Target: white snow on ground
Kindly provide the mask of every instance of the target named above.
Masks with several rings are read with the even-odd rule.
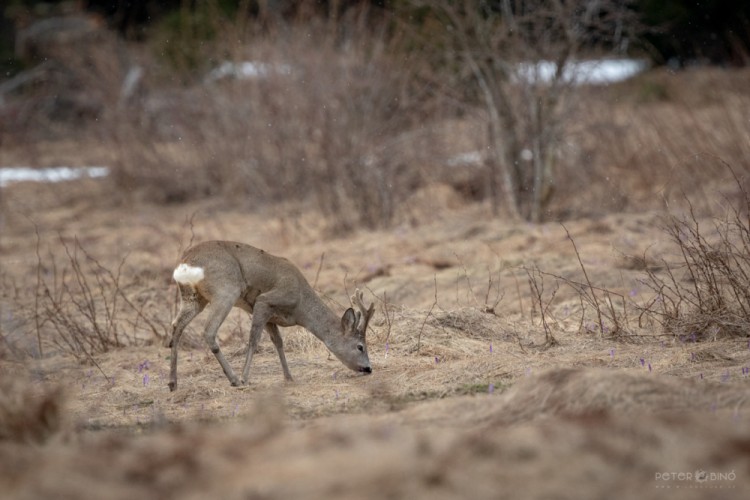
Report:
[[[564,79],[577,85],[588,84],[603,84],[619,82],[630,78],[647,69],[648,64],[646,60],[626,59],[603,59],[599,60],[587,60],[570,62],[564,69]],[[545,83],[552,81],[558,66],[553,61],[541,61],[537,63],[522,63],[518,65],[517,78],[528,83],[540,82]]]
[[[37,182],[58,182],[77,179],[84,177],[93,178],[106,177],[109,173],[109,168],[100,166],[90,167],[72,167],[63,166],[59,167],[41,168],[17,167],[6,167],[0,168],[0,187],[5,187],[13,183],[26,181]]]
[[[629,59],[611,59],[605,59],[573,61],[569,62],[564,71],[565,80],[570,81],[578,85],[585,84],[606,84],[625,80],[647,69],[649,63],[645,60]],[[205,75],[206,83],[229,78],[244,80],[261,79],[273,74],[289,75],[293,72],[290,65],[255,61],[235,62],[225,61]],[[551,82],[558,66],[552,61],[541,61],[536,63],[522,63],[517,66],[517,78],[528,83],[539,82],[546,83]]]
[[[228,61],[225,61],[217,67],[210,71],[204,81],[211,82],[229,78],[244,80],[249,79],[261,79],[273,74],[289,75],[292,71],[291,66],[284,64],[276,64],[253,61],[249,61],[236,63]]]

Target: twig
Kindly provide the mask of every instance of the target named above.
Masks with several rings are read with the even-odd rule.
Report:
[[[434,301],[424,319],[419,332],[418,336],[417,353],[419,353],[421,348],[421,341],[422,335],[427,319],[431,316],[432,312],[437,305],[438,301],[437,298],[437,290],[436,273],[434,276]]]
[[[519,305],[519,311],[522,316],[524,307],[523,309],[522,297],[520,291],[520,287],[518,279],[514,271],[512,274],[515,284],[515,288],[516,288]]]
[[[325,256],[325,252],[322,252],[322,253],[319,260],[319,264],[316,273],[313,285],[314,290],[317,286],[319,276],[323,266]]]
[[[39,306],[39,298],[42,279],[41,277],[42,261],[40,253],[40,240],[41,240],[38,226],[34,220],[27,216],[34,226],[36,239],[35,252],[37,259],[34,310],[34,319],[39,355],[40,359],[44,357],[41,336],[41,330],[42,322],[40,321]]]
[[[545,334],[545,345],[550,347],[558,344],[547,321],[546,316],[547,311],[552,299],[548,302],[547,306],[545,306],[542,296],[543,296],[544,287],[543,278],[542,279],[542,286],[540,287],[535,274],[528,268],[524,268],[528,274],[530,288],[534,298],[539,307],[540,315],[542,324]],[[543,275],[535,266],[534,271],[541,276]],[[556,291],[553,294],[552,298],[554,298]]]
[[[600,337],[603,336],[604,329],[604,325],[601,313],[601,311],[596,294],[589,278],[585,267],[582,261],[578,250],[576,245],[567,228],[563,223],[559,223],[564,229],[568,238],[571,242],[575,251],[579,264],[583,272],[584,276],[589,288],[591,291],[592,299],[594,303],[598,319],[600,330]]]

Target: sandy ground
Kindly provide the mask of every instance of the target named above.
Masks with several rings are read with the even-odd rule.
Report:
[[[302,209],[250,213],[207,202],[171,207],[121,206],[108,198],[99,181],[87,180],[51,186],[25,185],[2,191],[3,358],[0,362],[0,489],[4,498],[612,498],[746,498],[750,492],[750,346],[746,337],[693,342],[663,334],[656,324],[639,324],[637,307],[649,299],[642,266],[631,257],[646,254],[651,263],[673,255],[655,213],[626,213],[534,226],[491,219],[485,206],[462,204],[442,185],[414,198],[412,222],[387,231],[332,236],[316,214]],[[243,241],[289,257],[339,312],[356,286],[377,306],[367,340],[374,373],[366,377],[348,371],[311,335],[294,327],[283,331],[293,383],[285,383],[272,343],[264,336],[247,387],[232,388],[200,336],[200,319],[192,324],[180,356],[178,391],[168,392],[169,350],[164,347],[176,296],[169,277],[180,253],[192,236],[195,242],[218,238]],[[75,239],[107,269],[122,265],[123,284],[156,328],[134,320],[125,329],[128,345],[82,361],[56,349],[52,335],[43,337],[43,359],[22,355],[38,351],[36,326],[27,314],[37,274],[36,234],[45,278],[66,264],[60,239],[72,246]],[[557,345],[548,346],[526,269],[537,268],[568,280],[584,281],[568,229],[592,282],[628,298],[621,315],[630,335],[614,338],[597,330],[591,310],[571,286],[542,274],[546,316]],[[246,315],[234,311],[221,330],[221,345],[236,370],[242,365],[249,322]]]

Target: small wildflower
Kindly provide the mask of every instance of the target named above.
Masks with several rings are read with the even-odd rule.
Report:
[[[610,356],[610,357],[614,359],[615,355],[615,350],[614,348],[609,350],[611,351],[609,352]]]
[[[645,362],[644,358],[640,358],[640,363],[643,368],[645,366]]]
[[[489,345],[489,351],[491,355],[493,352],[493,347],[491,341]]]
[[[492,383],[490,383],[488,387],[488,392],[489,394],[493,394],[494,392],[494,384]]]
[[[652,370],[652,368],[651,363],[648,363],[648,369],[650,373]]]
[[[148,386],[150,378],[148,373],[145,373],[143,377],[143,385],[144,387]]]
[[[729,370],[728,370],[722,375],[721,379],[722,383],[726,383],[729,380],[730,376]]]

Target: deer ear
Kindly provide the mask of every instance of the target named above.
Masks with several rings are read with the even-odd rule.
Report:
[[[348,308],[345,312],[343,316],[341,321],[343,333],[345,336],[356,331],[356,324],[357,320],[355,312],[352,308]]]

